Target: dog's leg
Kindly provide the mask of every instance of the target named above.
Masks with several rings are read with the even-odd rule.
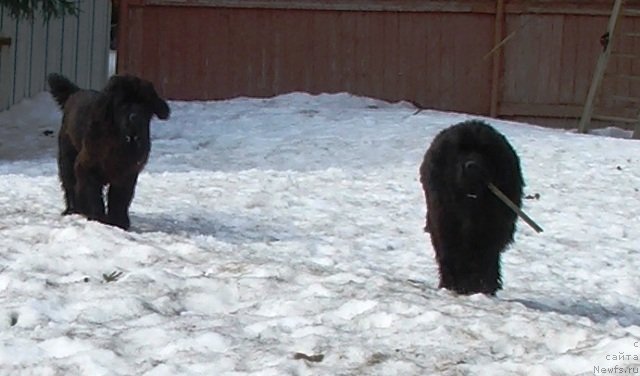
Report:
[[[487,254],[480,254],[474,261],[478,263],[470,264],[468,262],[464,269],[464,272],[460,273],[456,276],[455,289],[460,293],[466,294],[481,293],[491,295],[495,295],[497,291],[502,288],[502,283],[500,273],[500,256],[499,251],[491,252],[478,249],[477,253],[487,252]]]
[[[470,294],[481,293],[491,295],[495,295],[497,291],[502,288],[502,283],[500,273],[500,255],[498,251],[494,252],[481,249],[476,249],[471,252],[468,250],[455,254],[451,254],[438,260],[440,275],[440,288],[445,288],[454,291],[459,294]]]
[[[126,230],[130,227],[130,220],[128,214],[128,209],[134,195],[138,175],[134,173],[134,175],[123,178],[116,182],[110,185],[108,195],[108,207],[107,222],[111,224]]]
[[[75,188],[77,211],[82,214],[86,215],[88,219],[104,222],[105,216],[105,212],[103,192],[103,184],[98,174],[91,169],[86,167],[79,163],[76,163],[75,168],[76,184]]]
[[[58,140],[58,168],[59,176],[64,193],[65,203],[66,207],[62,214],[65,215],[77,213],[77,207],[75,193],[76,180],[74,170],[75,159],[78,154],[68,138],[62,133],[61,133]]]

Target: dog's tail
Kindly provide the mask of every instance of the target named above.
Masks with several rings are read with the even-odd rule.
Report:
[[[48,76],[48,82],[50,89],[51,94],[62,110],[64,106],[69,97],[74,93],[81,89],[68,79],[62,75],[55,73],[53,73]]]

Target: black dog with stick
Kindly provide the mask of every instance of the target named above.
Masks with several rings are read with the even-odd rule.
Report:
[[[524,185],[518,156],[505,137],[488,124],[476,119],[457,124],[444,130],[437,135],[426,153],[420,169],[421,181],[426,200],[427,210],[425,231],[430,233],[440,272],[440,287],[452,290],[460,294],[484,293],[494,295],[502,286],[500,267],[500,255],[513,240],[517,215],[525,215],[520,211]]]

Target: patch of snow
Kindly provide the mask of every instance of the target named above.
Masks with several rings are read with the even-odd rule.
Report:
[[[638,368],[640,352],[640,257],[640,205],[640,144],[630,140],[586,135],[485,118],[508,138],[519,153],[527,185],[526,194],[540,198],[525,200],[524,210],[546,229],[539,235],[519,221],[515,244],[503,256],[504,289],[494,298],[479,296],[462,297],[437,289],[438,274],[428,234],[423,233],[425,206],[417,171],[429,143],[439,131],[472,115],[432,111],[416,112],[411,105],[338,94],[314,95],[295,93],[267,99],[242,98],[208,102],[171,102],[172,119],[152,122],[153,147],[148,166],[141,175],[131,208],[132,228],[129,233],[75,216],[62,217],[62,195],[57,178],[55,136],[41,133],[59,128],[60,112],[46,92],[0,114],[0,374],[41,375],[77,374],[90,375],[589,375]],[[324,356],[318,363],[293,357],[295,353]],[[108,278],[113,271],[123,274],[114,280]]]

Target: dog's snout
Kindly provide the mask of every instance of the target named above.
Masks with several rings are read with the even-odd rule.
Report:
[[[468,171],[476,171],[479,169],[479,165],[476,161],[472,160],[469,160],[464,163],[464,169]]]
[[[460,172],[463,178],[468,180],[475,181],[481,180],[485,179],[485,170],[482,161],[475,158],[465,158],[460,165]]]
[[[126,134],[125,139],[126,143],[133,143],[131,142],[138,143],[139,141],[139,137],[136,135],[131,135],[133,136],[127,135]]]

